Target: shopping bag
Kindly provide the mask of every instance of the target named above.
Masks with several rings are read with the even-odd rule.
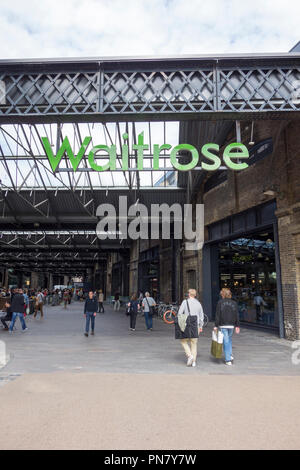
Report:
[[[180,327],[178,323],[178,317],[175,317],[174,323],[175,325],[175,339],[184,339],[197,338],[199,337],[198,328],[198,318],[197,316],[189,315],[187,318],[186,327],[184,331],[181,331]]]
[[[216,358],[216,359],[220,359],[222,358],[223,350],[223,334],[222,332],[218,330],[218,331],[213,330],[212,335],[211,352],[212,356]]]

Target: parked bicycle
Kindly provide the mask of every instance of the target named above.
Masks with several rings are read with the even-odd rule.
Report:
[[[170,308],[171,309],[166,310],[163,316],[165,323],[170,324],[174,324],[175,319],[178,313],[178,308],[176,305],[175,307],[171,305]],[[207,315],[205,314],[204,313],[203,324],[203,328],[207,326],[209,322],[209,319]]]

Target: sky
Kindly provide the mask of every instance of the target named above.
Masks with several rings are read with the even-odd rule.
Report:
[[[29,58],[75,57],[142,56],[165,55],[288,52],[300,39],[299,19],[300,15],[300,0],[294,0],[208,0],[39,0],[0,0],[0,59]]]

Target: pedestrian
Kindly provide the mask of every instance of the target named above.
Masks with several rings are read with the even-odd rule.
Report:
[[[40,311],[40,315],[42,319],[43,317],[43,307],[44,297],[42,293],[43,292],[38,291],[38,292],[35,299],[35,309],[34,318],[38,317],[37,316],[38,311]]]
[[[136,325],[136,321],[138,313],[138,312],[140,309],[140,305],[136,294],[134,293],[131,298],[130,302],[128,304],[130,319],[130,329],[131,331],[135,331]]]
[[[4,330],[8,331],[8,329],[9,329],[7,324],[6,321],[11,321],[12,319],[12,314],[11,303],[8,299],[5,304],[6,312],[5,316],[1,317],[1,321],[3,325],[4,329]]]
[[[153,331],[153,309],[156,305],[156,304],[155,300],[151,297],[149,292],[145,292],[145,297],[142,302],[144,313],[146,326],[147,330]]]
[[[13,332],[13,330],[15,322],[17,317],[19,317],[22,327],[23,332],[28,330],[24,318],[24,305],[25,305],[23,293],[22,289],[17,289],[12,300],[11,307],[12,315],[12,319],[10,323],[9,332],[11,335]]]
[[[72,291],[70,290],[68,290],[68,304],[70,305],[71,304],[72,296]]]
[[[138,299],[140,306],[141,307],[142,307],[142,303],[144,298],[143,292],[141,290],[139,293],[139,297]]]
[[[256,308],[256,321],[259,322],[262,320],[263,308],[263,307],[267,305],[262,296],[261,293],[255,293],[255,295],[253,301]]]
[[[200,302],[196,299],[197,293],[195,289],[188,289],[188,298],[183,301],[179,309],[178,314],[178,318],[180,318],[180,315],[186,315],[197,316],[197,320],[198,336],[202,331],[204,318],[204,314],[202,306]],[[181,339],[181,343],[187,358],[187,366],[196,367],[197,353],[198,341],[198,337],[187,338]]]
[[[115,301],[114,304],[114,309],[115,311],[119,311],[120,309],[120,295],[118,291],[116,294],[115,292],[114,301]]]
[[[103,304],[104,302],[104,295],[102,289],[100,289],[99,296],[98,295],[99,309],[99,313],[105,313]]]
[[[84,335],[87,337],[89,336],[90,322],[91,324],[91,335],[94,335],[96,313],[98,309],[98,303],[94,296],[94,292],[90,291],[88,297],[85,302],[84,311],[84,316],[86,319],[86,327]]]
[[[69,300],[69,293],[66,289],[63,294],[64,308],[65,309],[67,309],[67,307]]]
[[[25,312],[24,316],[28,315],[30,313],[29,304],[29,299],[28,292],[26,289],[23,293],[25,304]]]
[[[222,288],[220,294],[221,298],[217,305],[215,321],[215,332],[218,328],[223,334],[223,346],[225,358],[225,365],[231,366],[234,359],[232,352],[232,339],[234,328],[237,334],[241,333],[240,332],[239,311],[237,302],[232,299],[232,294],[230,288]]]

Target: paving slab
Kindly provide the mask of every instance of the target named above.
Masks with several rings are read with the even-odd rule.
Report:
[[[44,374],[26,374],[0,389],[0,411],[3,424],[0,428],[0,449],[84,449],[125,450],[146,449],[169,450],[210,449],[300,449],[300,410],[299,405],[300,377],[242,376],[194,376],[151,374],[115,374],[72,372],[57,372]]]
[[[223,362],[214,360],[210,354],[212,325],[207,326],[198,343],[198,366],[192,370],[185,365],[186,360],[180,342],[174,339],[174,327],[166,324],[160,319],[154,319],[154,331],[146,331],[144,317],[138,316],[136,332],[129,331],[129,320],[123,309],[119,312],[114,312],[111,306],[106,306],[106,314],[98,314],[96,321],[96,336],[87,338],[83,335],[84,321],[82,311],[84,306],[78,302],[73,302],[66,311],[60,307],[46,307],[44,320],[35,320],[30,316],[27,320],[29,331],[23,334],[19,322],[16,330],[12,336],[0,329],[0,341],[4,341],[7,355],[10,359],[6,366],[0,369],[0,375],[19,374],[33,372],[45,372],[81,369],[86,372],[149,373],[196,375],[208,374],[235,375],[259,374],[268,375],[300,375],[300,364],[293,363],[292,359],[297,353],[289,341],[280,339],[274,334],[242,328],[240,335],[234,335],[233,344],[233,351],[235,358],[234,366],[230,368],[225,366]]]
[[[188,368],[180,342],[174,340],[174,327],[165,324],[159,319],[154,319],[154,331],[146,331],[143,317],[139,315],[136,332],[129,331],[129,321],[123,310],[116,312],[108,305],[105,314],[98,314],[96,321],[96,335],[87,338],[83,335],[84,321],[82,303],[74,302],[66,311],[60,307],[45,307],[45,319],[27,318],[29,330],[22,334],[19,323],[12,337],[0,329],[0,340],[5,347],[8,362],[0,371],[0,411],[2,419],[0,430],[0,449],[66,449],[145,450],[236,449],[298,449],[300,445],[300,409],[298,405],[300,389],[300,367],[297,363],[298,350],[292,348],[292,344],[269,333],[242,328],[241,335],[234,335],[234,350],[235,362],[232,367],[226,367],[223,362],[211,359],[210,350],[212,325],[207,326],[200,338],[198,348],[199,356],[196,368]]]

